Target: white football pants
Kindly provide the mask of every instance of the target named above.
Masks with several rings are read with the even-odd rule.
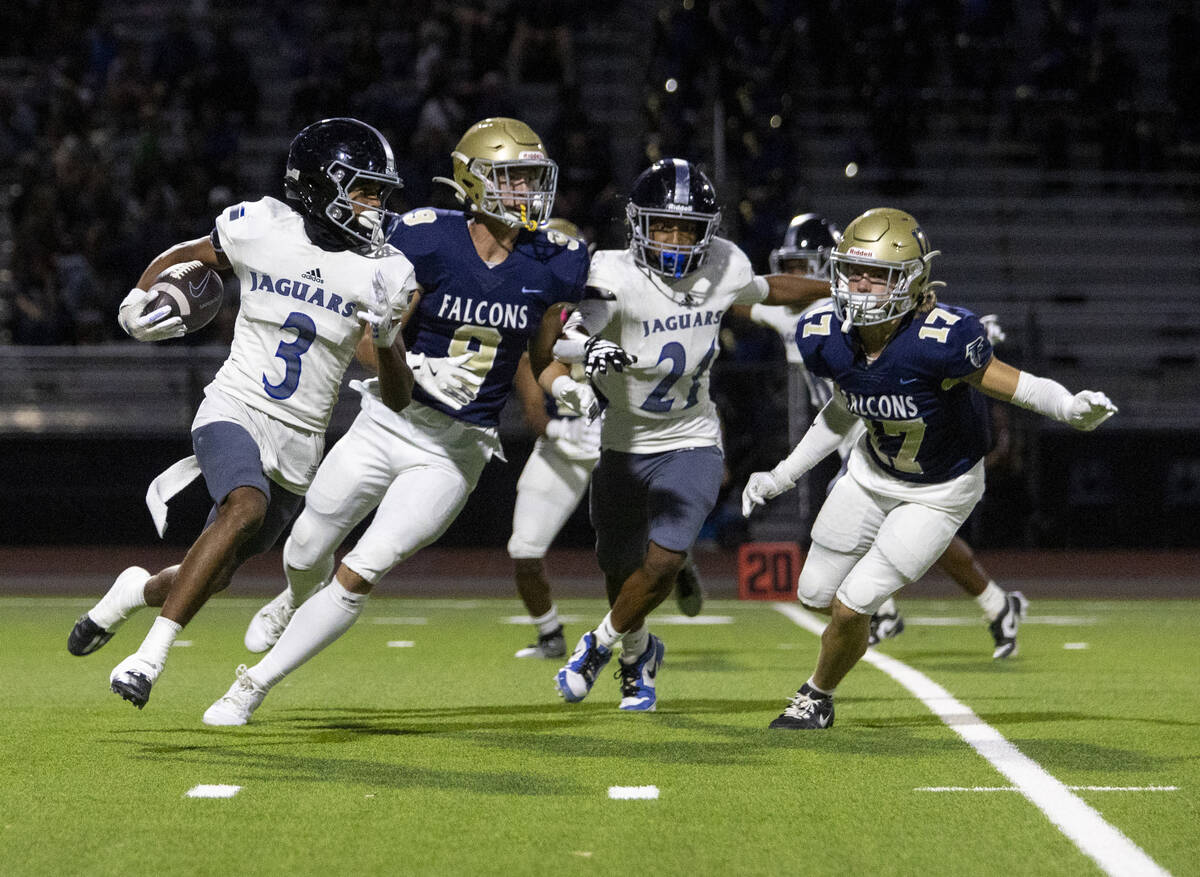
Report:
[[[543,559],[556,536],[580,502],[586,490],[591,474],[599,458],[573,459],[560,453],[556,442],[543,438],[537,440],[518,481],[511,537],[507,546],[509,555],[514,559]]]
[[[847,473],[836,481],[811,529],[812,545],[798,581],[799,601],[813,608],[829,608],[835,595],[848,609],[871,616],[893,593],[922,576],[943,552],[984,493],[984,472],[982,459],[968,472],[941,484],[915,484],[891,477],[868,460],[860,446],[852,452]]]
[[[405,434],[386,428],[362,411],[347,432],[332,448],[321,465],[307,493],[305,507],[294,525],[283,554],[289,566],[308,570],[328,561],[349,532],[377,506],[379,510],[361,539],[343,559],[343,564],[374,585],[387,571],[442,535],[464,506],[490,456],[490,450],[470,438],[470,427],[420,405],[420,410],[407,417],[409,408],[392,420],[404,422]]]

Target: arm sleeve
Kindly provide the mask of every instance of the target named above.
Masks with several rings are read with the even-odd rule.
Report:
[[[793,487],[799,478],[836,449],[857,420],[856,416],[850,413],[840,392],[835,390],[834,395],[819,413],[808,430],[792,452],[772,470],[771,475]]]
[[[1019,406],[1064,423],[1068,422],[1073,396],[1065,387],[1054,380],[1035,376],[1022,370],[1011,401]]]

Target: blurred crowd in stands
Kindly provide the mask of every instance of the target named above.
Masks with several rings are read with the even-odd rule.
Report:
[[[638,164],[673,153],[711,164],[722,152],[726,234],[741,243],[761,269],[792,213],[807,208],[790,197],[811,121],[825,113],[832,129],[847,102],[866,113],[867,123],[851,133],[854,158],[898,172],[921,163],[918,147],[935,109],[964,107],[962,137],[1005,137],[1038,144],[1038,160],[1047,168],[1068,167],[1072,137],[1099,143],[1101,169],[1136,170],[1178,169],[1183,158],[1169,146],[1200,141],[1198,0],[1162,0],[1169,93],[1150,104],[1139,85],[1139,63],[1111,25],[1102,25],[1102,0],[740,0],[624,0],[616,5],[573,0],[462,0],[419,4],[204,0],[149,3],[78,0],[10,0],[0,10],[0,343],[23,345],[82,344],[124,339],[115,324],[116,305],[154,255],[172,243],[206,234],[218,209],[242,199],[276,193],[289,135],[316,118],[351,114],[376,124],[393,140],[409,206],[449,203],[430,180],[448,170],[448,154],[464,129],[484,116],[511,115],[534,123],[561,167],[555,213],[574,220],[602,246],[622,246],[623,193],[630,181],[613,179],[613,152],[637,139]],[[648,16],[643,42],[628,41],[628,74],[645,97],[641,130],[608,130],[591,115],[579,65],[591,35]],[[1003,130],[966,130],[979,109],[1003,120]],[[1024,39],[1017,25],[1030,7],[1040,11],[1033,42]],[[713,111],[720,103],[725,142],[712,143]],[[810,95],[801,118],[798,94]]]

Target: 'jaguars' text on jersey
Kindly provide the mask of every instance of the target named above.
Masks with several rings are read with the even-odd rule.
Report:
[[[420,386],[414,387],[414,399],[456,418],[483,426],[495,426],[509,394],[521,355],[538,331],[543,316],[551,304],[579,302],[588,273],[588,250],[578,242],[555,233],[552,238],[543,230],[521,231],[508,258],[493,267],[481,260],[469,233],[467,215],[461,211],[421,208],[404,215],[389,231],[388,240],[412,261],[421,290],[420,302],[406,329],[409,349],[435,358],[475,353],[466,366],[484,378],[475,400],[456,410],[430,397]]]
[[[313,244],[305,232],[303,216],[282,201],[268,197],[228,207],[216,220],[213,242],[229,261],[240,282],[240,301],[230,353],[212,384],[251,407],[306,431],[325,432],[346,370],[363,330],[358,310],[371,304],[375,272],[382,274],[397,311],[402,311],[416,286],[412,264],[391,247],[369,259],[356,250],[329,251]]]
[[[834,380],[851,412],[861,417],[868,426],[866,448],[872,460],[887,473],[908,482],[933,483],[947,481],[969,470],[989,450],[985,400],[961,379],[987,365],[993,354],[985,329],[976,316],[965,309],[944,305],[906,317],[876,361],[868,363],[862,353],[855,330],[842,332],[831,304],[806,315],[797,329],[797,344],[807,368],[815,375]]]

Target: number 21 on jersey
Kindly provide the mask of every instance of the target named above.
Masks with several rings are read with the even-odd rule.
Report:
[[[639,407],[644,410],[658,413],[670,411],[676,399],[667,397],[675,384],[686,372],[686,350],[681,343],[672,341],[664,346],[657,361],[660,364],[667,360],[671,363],[671,371],[661,379],[643,403]],[[691,382],[685,404],[681,407],[686,409],[697,404],[702,377],[710,365],[715,355],[716,347],[714,342],[703,357],[691,376]]]

